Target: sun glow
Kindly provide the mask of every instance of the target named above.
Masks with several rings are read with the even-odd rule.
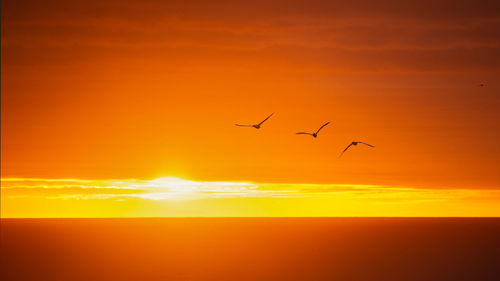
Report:
[[[2,217],[111,217],[134,216],[460,216],[499,215],[500,190],[442,189],[430,189],[396,186],[348,184],[314,184],[268,183],[213,181],[196,181],[175,177],[162,177],[150,180],[136,179],[70,179],[6,178],[1,180],[1,204]]]

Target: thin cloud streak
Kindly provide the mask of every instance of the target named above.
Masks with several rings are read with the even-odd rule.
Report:
[[[133,199],[156,200],[191,200],[229,198],[331,198],[355,197],[361,200],[372,200],[396,203],[422,201],[429,201],[464,200],[468,198],[500,198],[500,190],[443,189],[427,189],[395,186],[373,185],[339,184],[309,184],[275,183],[223,182],[213,182],[193,181],[172,177],[167,177],[151,180],[139,180],[135,179],[119,180],[38,179],[22,178],[12,178],[2,179],[2,194],[11,199],[28,197],[50,199],[71,199],[86,200],[111,199],[122,200]],[[69,184],[60,184],[62,181]]]
[[[278,45],[292,45],[308,47],[329,47],[358,50],[356,49],[444,49],[466,47],[495,47],[499,46],[498,33],[499,19],[452,23],[436,21],[404,20],[390,18],[386,19],[370,18],[341,20],[320,20],[304,18],[270,18],[258,24],[214,21],[204,21],[182,20],[175,18],[165,18],[155,22],[154,26],[146,22],[136,22],[123,19],[90,19],[86,21],[67,20],[55,22],[45,20],[39,21],[25,21],[7,20],[6,23],[14,32],[6,34],[2,41],[2,46],[30,46],[59,47],[92,46],[130,48],[179,47],[198,46],[206,48],[216,48],[240,50],[259,50]]]

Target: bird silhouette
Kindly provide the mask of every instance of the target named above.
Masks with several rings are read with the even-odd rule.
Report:
[[[304,134],[314,136],[312,137],[316,138],[321,129],[330,123],[331,122],[328,122],[324,124],[314,133],[301,132],[295,133],[298,134]]]
[[[480,87],[484,87],[487,85],[483,83],[481,83],[477,86]]]
[[[359,144],[357,143],[360,143],[366,145],[370,147],[375,147],[375,146],[362,142],[356,141],[354,141],[346,147],[343,151],[338,158],[339,158],[344,154],[346,150],[350,148],[350,147],[354,145],[355,146]]]
[[[236,126],[243,127],[252,127],[258,129],[260,129],[262,124],[270,118],[274,113],[273,113],[270,115],[262,121],[260,123],[253,125],[247,125],[235,124]]]

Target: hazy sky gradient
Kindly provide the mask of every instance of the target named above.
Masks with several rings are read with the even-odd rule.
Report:
[[[433,188],[498,189],[500,180],[498,171],[500,123],[500,21],[498,1],[348,1],[232,1],[30,1],[2,1],[1,99],[1,178],[151,179],[166,176],[173,176],[201,181],[328,184],[370,184]],[[277,112],[260,130],[237,128],[233,123],[257,123],[272,112]],[[359,146],[337,159],[343,148],[355,139],[377,145],[376,150]],[[293,134],[298,131],[313,131],[327,120],[331,122],[317,139]]]

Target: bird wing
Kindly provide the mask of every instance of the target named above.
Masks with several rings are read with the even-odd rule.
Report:
[[[295,134],[302,134],[313,135],[313,134],[305,132],[298,132]]]
[[[375,146],[362,142],[358,142],[364,144],[370,147],[375,147]]]
[[[319,128],[316,133],[317,135],[321,129],[330,123],[331,122],[328,122],[326,123]]]
[[[352,146],[352,143],[348,145],[343,151],[338,158],[340,158],[345,152],[348,148]]]
[[[274,111],[272,114],[268,116],[268,117],[258,124],[259,125],[263,124],[263,123],[269,119],[274,113]]]
[[[245,127],[252,127],[252,125],[245,125],[235,124],[236,126]]]

